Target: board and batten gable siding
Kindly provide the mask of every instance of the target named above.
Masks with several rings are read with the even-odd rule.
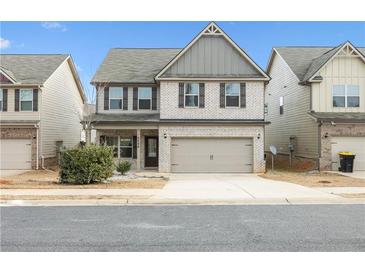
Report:
[[[83,102],[69,64],[67,60],[61,64],[45,83],[43,90],[43,103],[41,109],[41,154],[46,158],[56,156],[56,141],[63,141],[63,145],[66,147],[74,147],[79,144],[82,130],[81,120],[83,115]]]
[[[337,56],[321,69],[318,74],[324,78],[320,83],[312,83],[312,94],[313,110],[317,112],[365,112],[365,63],[359,58],[347,56]],[[344,85],[346,84],[353,85],[359,85],[360,95],[360,107],[356,108],[345,108],[333,107],[332,94],[332,85]]]
[[[307,86],[298,85],[299,80],[280,56],[275,53],[270,72],[271,80],[266,87],[265,96],[268,107],[268,113],[265,119],[271,123],[265,127],[265,151],[269,151],[269,145],[275,145],[279,153],[288,153],[289,136],[296,136],[297,146],[294,153],[297,156],[312,158],[318,157],[318,126],[308,114],[310,107],[310,88]],[[284,95],[284,113],[280,116],[279,109],[279,98]]]
[[[202,36],[199,40],[178,59],[161,77],[168,77],[190,75],[195,75],[211,77],[227,75],[231,76],[240,75],[259,75],[262,77],[255,67],[239,54],[239,52],[222,36]]]
[[[100,87],[98,90],[97,94],[98,98],[97,103],[98,104],[97,108],[97,112],[100,113],[110,113],[108,114],[114,113],[118,114],[125,113],[157,113],[159,112],[160,104],[160,94],[158,86],[157,89],[157,101],[156,99],[157,105],[157,109],[155,110],[133,110],[133,87],[137,87],[135,86],[131,86],[125,85],[128,86],[128,110],[118,109],[120,110],[114,110],[116,109],[110,110],[104,110],[104,87]]]
[[[6,87],[8,95],[7,102],[7,111],[0,111],[0,120],[5,121],[35,121],[40,120],[40,112],[38,111],[22,111],[21,112],[19,107],[19,111],[15,111],[15,88],[10,88]],[[42,102],[41,103],[42,92],[43,91],[38,88],[38,110]],[[32,90],[36,87],[23,88],[19,88],[16,89],[30,89]]]
[[[186,107],[188,108],[179,107],[179,81],[161,81],[160,86],[161,103],[160,112],[160,118],[163,119],[260,119],[264,120],[264,83],[261,81],[246,81],[246,107],[230,107],[224,108],[220,107],[220,85],[221,81],[213,81],[205,82],[205,103],[203,108],[195,107],[197,108]]]

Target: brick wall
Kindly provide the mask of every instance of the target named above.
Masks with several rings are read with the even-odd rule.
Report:
[[[161,119],[264,119],[264,86],[263,82],[254,81],[250,82],[246,82],[246,108],[220,108],[219,98],[220,88],[220,81],[205,82],[205,108],[178,108],[178,89],[179,81],[161,81],[160,88],[161,99],[160,104],[160,115]]]

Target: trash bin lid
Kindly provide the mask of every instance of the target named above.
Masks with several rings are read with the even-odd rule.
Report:
[[[357,155],[351,152],[339,152],[338,154],[342,156],[354,156]]]

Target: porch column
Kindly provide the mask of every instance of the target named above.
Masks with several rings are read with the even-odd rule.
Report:
[[[137,129],[137,157],[136,161],[137,166],[136,167],[137,171],[140,171],[141,169],[141,157],[140,153],[141,149],[140,150],[141,138],[141,130],[139,129]]]

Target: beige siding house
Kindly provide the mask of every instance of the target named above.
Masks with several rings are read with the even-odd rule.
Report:
[[[96,112],[92,119],[92,124],[96,132],[96,143],[114,147],[115,161],[124,160],[132,161],[134,169],[155,169],[161,172],[261,172],[265,171],[264,148],[264,104],[264,87],[270,79],[265,72],[214,23],[210,23],[183,49],[111,49],[91,81],[98,91]]]
[[[85,99],[82,86],[79,79],[73,62],[70,55],[27,55],[0,55],[0,73],[1,77],[0,90],[0,134],[1,156],[0,169],[35,169],[56,164],[57,156],[57,150],[60,146],[71,147],[77,146],[80,142],[80,136],[82,128],[83,108]]]
[[[282,47],[273,49],[267,70],[272,79],[266,87],[265,100],[268,108],[267,119],[272,123],[266,127],[265,150],[269,151],[269,145],[275,145],[279,151],[278,160],[288,163],[289,157],[296,167],[306,169],[320,168],[322,170],[338,170],[339,164],[338,152],[345,151],[350,151],[356,154],[354,170],[365,170],[365,49],[353,46],[349,41],[333,48],[325,47]]]

